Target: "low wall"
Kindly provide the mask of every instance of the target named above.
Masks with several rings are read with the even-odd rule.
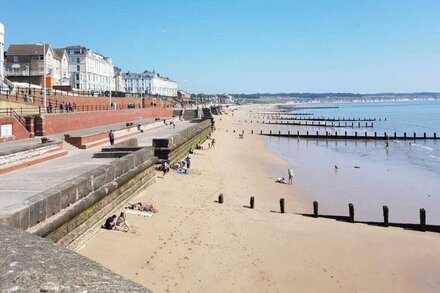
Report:
[[[170,108],[146,108],[144,109],[133,109],[113,111],[87,112],[79,112],[59,114],[52,114],[35,117],[35,135],[42,136],[71,131],[75,130],[84,129],[107,125],[129,122],[154,118],[171,118],[173,110]]]
[[[25,127],[18,122],[15,118],[9,117],[0,117],[0,126],[3,125],[12,125],[12,136],[8,137],[0,137],[0,143],[10,141],[29,138],[31,137],[30,133],[27,131]],[[171,114],[172,116],[172,111]]]
[[[0,292],[152,292],[147,289],[114,273],[97,263],[87,258],[44,239],[14,228],[0,224],[0,270],[2,274],[0,278]]]

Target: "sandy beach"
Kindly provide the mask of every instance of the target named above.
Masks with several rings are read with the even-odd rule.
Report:
[[[153,203],[160,211],[150,218],[128,215],[128,221],[136,228],[136,234],[102,230],[79,252],[125,277],[146,286],[156,292],[438,292],[440,288],[440,238],[438,234],[339,222],[329,219],[305,217],[294,213],[312,209],[302,204],[301,190],[289,185],[275,183],[275,177],[287,177],[288,164],[284,159],[268,150],[262,136],[245,134],[244,139],[240,139],[231,129],[248,129],[237,120],[247,116],[246,109],[240,114],[216,117],[215,148],[197,151],[192,157],[190,175],[178,175],[172,172],[163,177],[159,172],[157,182],[139,195],[134,201]],[[286,201],[286,214],[279,214],[279,200],[283,196]],[[255,209],[248,209],[250,195],[255,197]],[[226,202],[220,204],[215,201],[221,192]]]

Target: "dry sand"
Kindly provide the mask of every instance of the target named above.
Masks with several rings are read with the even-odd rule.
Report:
[[[161,212],[150,218],[128,215],[128,219],[138,232],[134,234],[102,230],[79,252],[116,272],[157,292],[440,292],[440,238],[438,234],[339,222],[333,220],[308,218],[294,213],[305,208],[299,206],[298,191],[292,186],[274,183],[274,177],[287,176],[287,165],[281,158],[267,150],[263,138],[256,135],[245,135],[244,139],[238,139],[238,135],[230,130],[239,126],[237,116],[225,115],[217,123],[217,130],[214,134],[217,143],[214,149],[199,151],[192,158],[191,174],[187,176],[170,173],[164,179],[159,172],[157,182],[136,198],[140,201],[154,203]],[[279,199],[282,195],[286,200],[286,214],[279,214]],[[251,195],[255,197],[256,206],[254,210],[245,207]],[[224,194],[225,202],[221,204],[214,202],[220,193]],[[278,174],[269,174],[269,170],[276,170]]]

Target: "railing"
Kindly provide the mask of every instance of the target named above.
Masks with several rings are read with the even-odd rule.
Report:
[[[23,112],[23,108],[20,109],[21,113],[22,114],[17,113],[17,111],[12,108],[0,108],[0,116],[3,115],[4,115],[15,118],[22,126],[26,128],[26,119],[22,116],[20,115],[25,115],[37,114],[39,113],[39,109],[35,110],[36,109],[24,109],[25,113],[25,114]],[[26,113],[27,110],[29,110],[29,113]]]

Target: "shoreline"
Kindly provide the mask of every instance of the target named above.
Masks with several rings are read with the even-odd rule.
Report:
[[[226,132],[225,129],[247,126],[236,122],[230,115],[222,115],[222,121],[215,122],[218,130],[214,133],[217,143],[215,149],[200,151],[194,156],[189,177],[170,173],[164,179],[159,172],[157,182],[141,193],[135,200],[154,203],[160,211],[150,218],[128,215],[129,222],[136,227],[136,234],[102,230],[79,252],[116,272],[157,292],[222,292],[226,291],[257,292],[292,292],[292,290],[329,292],[340,291],[398,291],[407,292],[416,291],[435,292],[439,287],[440,261],[437,256],[440,252],[438,235],[431,233],[422,233],[394,228],[386,229],[359,224],[348,224],[320,218],[314,219],[293,214],[301,208],[299,191],[295,187],[274,183],[274,171],[286,176],[288,164],[281,156],[271,151],[262,137],[247,135],[242,139],[238,139],[238,133]],[[286,200],[286,214],[278,214],[281,194]],[[256,200],[254,211],[246,207],[252,194]],[[224,193],[225,201],[222,205],[215,202],[219,193]]]

